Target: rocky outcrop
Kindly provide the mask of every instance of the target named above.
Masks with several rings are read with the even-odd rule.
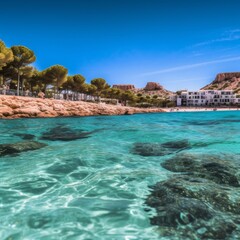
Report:
[[[162,143],[135,143],[132,150],[132,153],[135,154],[143,156],[162,156],[171,154],[187,149],[191,147],[190,143],[186,140],[181,140],[177,141],[174,141]]]
[[[151,193],[146,200],[146,204],[156,210],[156,214],[150,219],[152,225],[161,226],[161,231],[164,236],[171,239],[224,239],[239,238],[240,234],[238,226],[240,214],[239,180],[239,166],[238,159],[234,159],[234,156],[230,156],[231,162],[225,155],[225,159],[216,155],[197,154],[181,153],[161,163],[162,167],[175,173],[172,177],[164,181],[159,182],[152,187]]]
[[[168,98],[172,95],[174,94],[174,93],[166,89],[158,83],[154,82],[148,82],[144,88],[136,89],[134,92],[137,94],[142,94],[144,96],[153,96],[155,95],[162,99],[164,99]]]
[[[148,91],[163,90],[163,88],[159,83],[153,82],[148,82],[144,89],[144,90]]]
[[[86,131],[71,129],[65,126],[58,126],[56,127],[51,129],[43,134],[41,138],[42,140],[59,141],[70,141],[80,139],[87,138],[92,134],[101,130],[96,130],[88,132]]]
[[[219,83],[223,81],[234,79],[235,81],[235,79],[239,79],[240,77],[240,72],[232,72],[230,73],[223,73],[217,74],[217,75],[213,83]]]
[[[44,143],[33,141],[24,141],[26,142],[21,142],[10,144],[0,144],[0,158],[1,156],[10,155],[14,155],[18,154],[22,152],[30,151],[39,149],[44,147],[46,146],[48,146]]]
[[[240,72],[232,72],[230,73],[223,73],[217,74],[217,75],[214,81],[201,89],[202,90],[233,90],[237,93],[240,93]]]
[[[80,101],[68,101],[64,100],[44,99],[25,97],[10,96],[0,95],[0,118],[6,118],[10,119],[17,118],[45,117],[52,117],[83,116],[106,115],[119,115],[139,113],[159,112],[163,112],[163,110],[158,108],[154,109],[148,109],[127,107],[116,105],[110,105],[99,103],[91,103]]]
[[[112,86],[113,88],[117,88],[125,91],[130,90],[134,90],[135,88],[135,86],[130,84],[117,84]]]

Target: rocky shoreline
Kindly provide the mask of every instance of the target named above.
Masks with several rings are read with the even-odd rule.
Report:
[[[44,99],[27,97],[23,97],[0,95],[0,118],[3,119],[28,118],[36,117],[37,118],[58,117],[83,116],[108,115],[125,115],[139,113],[144,113],[163,112],[165,111],[159,108],[151,109],[137,108],[120,106],[103,104],[104,103],[92,103],[80,101],[75,102],[71,101],[60,100],[50,99]]]

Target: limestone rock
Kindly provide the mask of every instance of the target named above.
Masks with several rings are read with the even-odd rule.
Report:
[[[234,165],[232,165],[230,161],[225,161],[216,156],[200,155],[188,154],[179,154],[165,161],[161,165],[168,170],[175,172],[181,172],[185,173],[189,172],[193,175],[197,177],[201,177],[212,181],[216,183],[223,184],[235,187],[240,187],[239,182],[237,178],[237,173]]]
[[[144,89],[147,91],[162,90],[163,90],[163,88],[159,83],[153,82],[148,82]]]
[[[139,113],[158,112],[163,112],[163,110],[159,108],[153,109],[134,108],[121,106],[117,105],[112,105],[97,103],[89,103],[81,101],[77,101],[75,102],[62,100],[46,99],[42,99],[26,97],[8,96],[4,95],[0,95],[0,118],[18,118],[41,117],[47,117],[70,116],[81,116],[104,115],[119,115]]]
[[[225,189],[205,179],[182,175],[156,184],[152,189],[151,193],[147,199],[146,204],[156,209],[157,215],[150,219],[152,225],[162,226],[164,234],[172,236],[172,234],[177,234],[179,237],[193,239],[194,237],[198,239],[225,239],[237,229],[236,223],[239,217],[239,201],[240,199],[234,200],[234,192]],[[229,220],[229,212],[233,213],[231,218]],[[171,230],[175,227],[175,231]]]
[[[23,139],[24,140],[32,140],[36,137],[32,134],[27,134],[21,133],[18,133],[14,134],[14,135],[19,137]]]
[[[112,86],[113,88],[117,88],[125,91],[130,90],[134,90],[135,88],[135,86],[130,84],[117,84]]]
[[[226,156],[224,158],[216,155],[198,154],[189,154],[183,153],[166,160],[161,164],[164,168],[179,174],[175,174],[167,180],[159,182],[151,187],[151,192],[146,200],[146,204],[156,210],[156,215],[150,218],[151,224],[161,226],[161,234],[171,239],[224,239],[239,238],[240,234],[238,227],[240,214],[239,175],[239,165],[237,157],[233,156],[230,162]]]
[[[237,92],[235,93],[240,93],[240,72],[231,72],[227,73],[218,73],[214,81],[202,88],[202,90],[233,90]]]
[[[79,130],[74,130],[69,128],[65,126],[57,126],[42,134],[42,135],[41,139],[45,140],[58,141],[70,141],[80,139],[87,138],[92,134],[99,131],[101,130],[96,130],[88,132],[87,131]]]
[[[10,144],[0,144],[0,157],[2,156],[9,155],[13,155],[18,154],[22,152],[36,150],[44,147],[48,145],[47,144],[34,141],[24,141],[26,142],[21,142]]]
[[[217,74],[217,75],[213,83],[216,83],[231,79],[236,80],[239,78],[240,78],[240,72],[231,72],[229,73],[223,73]]]
[[[8,117],[6,116],[11,116],[13,113],[13,109],[10,107],[6,105],[1,105],[0,108],[0,112],[3,116]]]
[[[133,154],[137,154],[143,156],[162,156],[178,152],[191,147],[188,141],[189,140],[182,140],[178,141],[174,141],[162,143],[135,143],[133,147],[132,152]]]

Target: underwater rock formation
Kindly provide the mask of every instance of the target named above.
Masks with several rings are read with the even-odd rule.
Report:
[[[18,133],[14,134],[14,135],[19,137],[23,139],[24,140],[32,140],[36,137],[32,134],[27,134],[21,133]]]
[[[74,130],[65,126],[57,126],[44,133],[43,133],[41,138],[42,140],[61,141],[70,141],[80,139],[87,138],[92,134],[101,130],[96,130],[88,132],[81,130]]]
[[[215,156],[198,154],[179,154],[167,160],[161,164],[163,167],[177,174],[165,181],[159,182],[151,188],[151,193],[146,200],[146,204],[151,207],[156,209],[156,215],[149,219],[152,225],[161,226],[162,234],[166,236],[187,238],[194,239],[225,239],[234,234],[240,237],[240,233],[238,228],[240,213],[239,174],[237,170],[239,166],[231,162]]]
[[[14,155],[18,154],[22,152],[36,150],[44,147],[48,145],[47,144],[39,142],[33,141],[23,141],[25,142],[21,142],[10,144],[0,144],[0,158],[1,156],[10,155]]]
[[[220,184],[224,184],[235,187],[239,187],[240,185],[237,176],[236,166],[231,163],[231,161],[223,160],[216,156],[203,155],[186,154],[179,154],[167,160],[160,165],[169,171],[176,172],[182,172],[189,173],[197,177],[205,178]]]
[[[181,140],[179,141],[172,141],[164,143],[135,143],[133,147],[132,152],[133,154],[137,154],[143,156],[162,156],[178,152],[191,147],[191,146],[188,141],[189,140]]]

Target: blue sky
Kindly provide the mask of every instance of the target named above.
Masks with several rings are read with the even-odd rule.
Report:
[[[60,64],[68,68],[70,75],[79,73],[85,76],[88,82],[95,77],[103,77],[111,84],[133,84],[137,87],[143,87],[149,81],[157,81],[169,90],[187,89],[191,90],[198,89],[212,81],[218,72],[240,71],[240,21],[239,17],[240,1],[236,0],[61,0],[57,1],[51,0],[7,0],[1,2],[0,27],[0,37],[9,47],[13,45],[25,45],[34,51],[37,57],[35,65],[38,69],[42,70],[54,64]]]

